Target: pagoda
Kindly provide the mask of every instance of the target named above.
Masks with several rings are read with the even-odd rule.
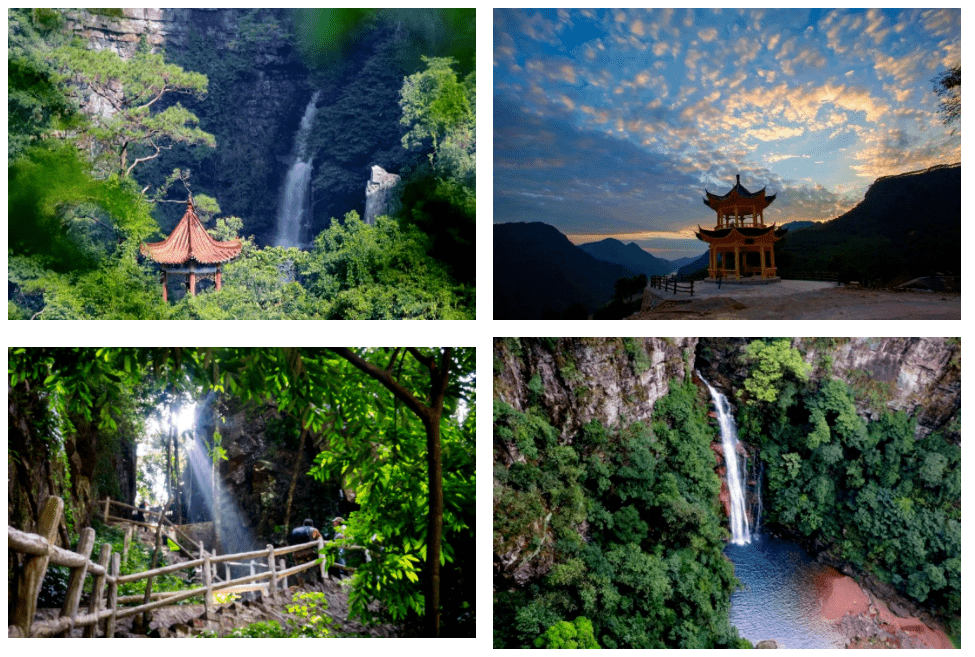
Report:
[[[788,229],[764,225],[763,212],[776,198],[775,194],[767,196],[765,188],[755,192],[750,192],[742,186],[738,174],[735,184],[730,191],[720,197],[705,190],[704,204],[716,212],[716,226],[711,230],[698,227],[696,234],[697,238],[709,244],[710,255],[708,271],[710,280],[730,279],[739,280],[745,277],[757,277],[764,282],[777,281],[774,254],[774,243],[784,237]]]
[[[170,275],[188,275],[188,288],[191,295],[195,296],[197,277],[214,279],[217,292],[221,289],[222,265],[238,257],[243,244],[238,240],[224,242],[213,239],[205,230],[195,212],[192,196],[187,199],[187,208],[185,214],[170,235],[162,242],[140,244],[141,253],[158,263],[162,268],[162,292],[164,301],[168,301],[167,283]]]

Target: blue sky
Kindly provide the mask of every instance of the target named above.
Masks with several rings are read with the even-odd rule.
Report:
[[[609,237],[636,242],[654,255],[670,259],[702,253],[707,247],[692,236],[694,227],[714,225],[714,215],[702,202],[705,188],[721,195],[730,189],[738,172],[749,191],[765,188],[779,197],[765,213],[766,223],[832,219],[855,205],[875,178],[960,161],[960,126],[954,135],[942,124],[931,78],[960,60],[960,9],[877,10],[639,10],[498,10],[494,12],[494,222],[541,221],[555,226],[577,244]]]

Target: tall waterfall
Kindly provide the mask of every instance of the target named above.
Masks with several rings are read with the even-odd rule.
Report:
[[[737,428],[727,399],[704,379],[698,371],[698,375],[708,388],[715,406],[718,417],[725,460],[727,485],[730,499],[729,510],[729,522],[732,535],[732,542],[737,545],[744,545],[751,542],[751,535],[746,510],[745,494],[744,465],[739,459],[738,449]]]
[[[307,106],[295,137],[294,160],[286,176],[278,206],[275,246],[302,246],[302,231],[310,224],[309,192],[312,169],[312,156],[308,153],[307,143],[317,109],[316,104],[320,92],[316,91]]]

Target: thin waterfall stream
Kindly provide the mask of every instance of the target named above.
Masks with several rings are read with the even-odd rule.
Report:
[[[698,377],[705,383],[712,397],[718,418],[725,461],[727,486],[729,494],[729,528],[732,534],[731,542],[737,545],[745,545],[751,542],[751,532],[746,509],[744,472],[746,471],[743,454],[739,454],[737,429],[728,400],[698,373]]]
[[[312,156],[308,152],[308,140],[317,110],[316,106],[320,93],[316,90],[307,106],[295,137],[294,159],[285,178],[278,207],[275,245],[290,247],[303,245],[303,232],[310,226],[310,212],[309,195],[312,170]]]
[[[775,640],[779,648],[828,648],[843,647],[845,639],[841,632],[821,615],[820,606],[822,583],[827,576],[827,567],[817,563],[798,545],[791,541],[767,535],[760,535],[758,530],[761,514],[761,484],[764,468],[759,459],[757,474],[753,464],[752,477],[756,484],[757,509],[754,529],[750,524],[746,506],[747,463],[744,450],[740,450],[736,425],[729,400],[697,372],[698,376],[709,389],[719,423],[726,470],[726,480],[729,496],[729,528],[733,537],[723,552],[735,564],[735,573],[744,586],[732,594],[729,619],[743,637],[752,641]]]

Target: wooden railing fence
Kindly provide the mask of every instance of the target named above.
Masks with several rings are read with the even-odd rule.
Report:
[[[101,630],[105,637],[114,637],[118,620],[201,595],[204,600],[204,619],[214,619],[214,593],[262,589],[273,599],[277,599],[278,590],[287,588],[287,578],[317,566],[323,579],[326,575],[324,562],[313,560],[287,569],[283,556],[310,549],[317,551],[324,549],[324,539],[282,548],[267,545],[266,549],[220,556],[212,555],[200,546],[201,558],[138,573],[120,576],[120,553],[112,553],[111,544],[101,545],[97,564],[89,559],[96,535],[92,527],[82,529],[75,552],[53,545],[64,506],[62,498],[52,496],[47,498],[39,518],[37,534],[24,532],[8,526],[8,549],[27,556],[17,584],[17,602],[9,618],[8,637],[70,636],[75,627],[84,627],[83,637],[96,637]],[[118,588],[121,584],[151,579],[162,574],[202,566],[203,586],[191,590],[119,597]],[[38,597],[48,566],[52,564],[71,568],[68,589],[58,620],[34,622]],[[89,574],[94,578],[87,613],[79,613],[79,605],[86,578]],[[251,574],[237,579],[230,578],[230,565],[251,565]],[[216,577],[216,569],[223,562],[227,579],[221,582]],[[134,607],[120,608],[121,604],[143,600],[157,598]],[[255,567],[266,568],[266,572],[254,573]],[[253,585],[268,579],[265,585]],[[136,522],[126,519],[117,519],[123,522]]]
[[[677,276],[652,276],[650,282],[650,287],[660,289],[664,291],[670,291],[677,295],[678,292],[687,293],[692,297],[694,293],[694,280],[681,281]]]

